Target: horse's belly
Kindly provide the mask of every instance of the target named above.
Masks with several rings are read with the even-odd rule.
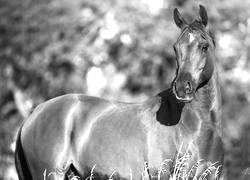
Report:
[[[94,168],[94,174],[98,174],[98,176],[104,176],[109,177],[112,173],[115,176],[117,176],[129,179],[131,174],[135,179],[140,179],[141,173],[143,172],[144,164],[145,160],[143,156],[143,152],[138,149],[130,147],[118,147],[106,146],[98,147],[98,145],[89,144],[86,148],[81,157],[81,166],[84,177],[88,177],[91,173],[91,169]]]
[[[79,158],[82,170],[87,177],[90,173],[91,168],[95,167],[93,171],[102,176],[106,175],[107,177],[114,173],[114,176],[117,176],[129,179],[132,174],[133,179],[140,179],[140,177],[144,167],[144,163],[147,158],[147,146],[146,133],[144,132],[144,128],[140,122],[133,118],[137,118],[128,116],[134,116],[137,114],[131,112],[128,114],[109,114],[108,117],[104,116],[92,127],[91,132],[83,147]]]

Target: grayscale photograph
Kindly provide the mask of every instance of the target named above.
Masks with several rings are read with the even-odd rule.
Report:
[[[250,180],[250,1],[222,0],[0,0],[0,180]]]

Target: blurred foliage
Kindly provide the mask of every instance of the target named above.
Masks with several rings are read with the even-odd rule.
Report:
[[[250,108],[249,104],[250,98],[250,73],[249,69],[250,47],[250,1],[244,0],[239,2],[231,0],[210,1],[200,0],[157,0],[163,3],[161,9],[153,9],[153,4],[148,5],[149,0],[112,0],[108,1],[98,0],[76,0],[72,1],[66,0],[0,0],[0,179],[10,179],[13,172],[13,143],[17,129],[21,123],[29,114],[36,105],[49,99],[67,93],[86,93],[103,97],[126,101],[139,101],[155,94],[168,86],[174,76],[175,68],[175,57],[172,46],[178,36],[179,30],[174,24],[172,18],[173,7],[178,7],[185,17],[190,21],[198,14],[198,3],[204,4],[207,8],[209,19],[209,26],[214,34],[217,45],[218,69],[221,80],[223,107],[223,120],[225,152],[225,170],[227,179],[245,178],[242,173],[250,164]]]

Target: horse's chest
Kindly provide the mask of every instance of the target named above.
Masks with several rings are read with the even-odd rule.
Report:
[[[181,132],[184,136],[188,136],[194,134],[199,131],[200,127],[200,123],[202,122],[202,115],[199,110],[194,108],[191,106],[186,106],[183,111],[180,122],[178,125],[180,129],[180,134]]]
[[[195,111],[185,110],[184,110],[180,121],[177,125],[173,126],[169,126],[159,125],[157,127],[151,128],[151,129],[148,133],[148,158],[151,165],[156,167],[160,165],[164,160],[169,159],[174,159],[177,153],[180,149],[181,145],[183,145],[183,148],[187,148],[189,144],[190,144],[194,145],[195,143],[196,138],[199,132],[200,120],[199,113],[198,115]]]
[[[151,166],[156,167],[160,166],[161,163],[166,159],[171,159],[173,158],[176,151],[176,142],[175,144],[176,137],[175,128],[173,127],[159,127],[155,129],[151,129],[148,133],[147,142],[148,148],[148,160]]]

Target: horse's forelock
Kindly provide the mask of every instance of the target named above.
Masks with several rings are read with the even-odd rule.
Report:
[[[194,30],[198,31],[201,35],[201,36],[207,40],[211,40],[211,41],[215,48],[216,44],[214,35],[210,30],[206,30],[205,26],[204,26],[200,20],[196,20],[192,22],[189,26],[192,30]]]
[[[205,39],[209,41],[215,48],[216,44],[214,36],[211,31],[207,30],[206,29],[200,20],[194,20],[192,23],[183,28],[179,37],[179,39],[185,35],[187,33],[191,32],[195,32],[195,30],[199,34]]]

